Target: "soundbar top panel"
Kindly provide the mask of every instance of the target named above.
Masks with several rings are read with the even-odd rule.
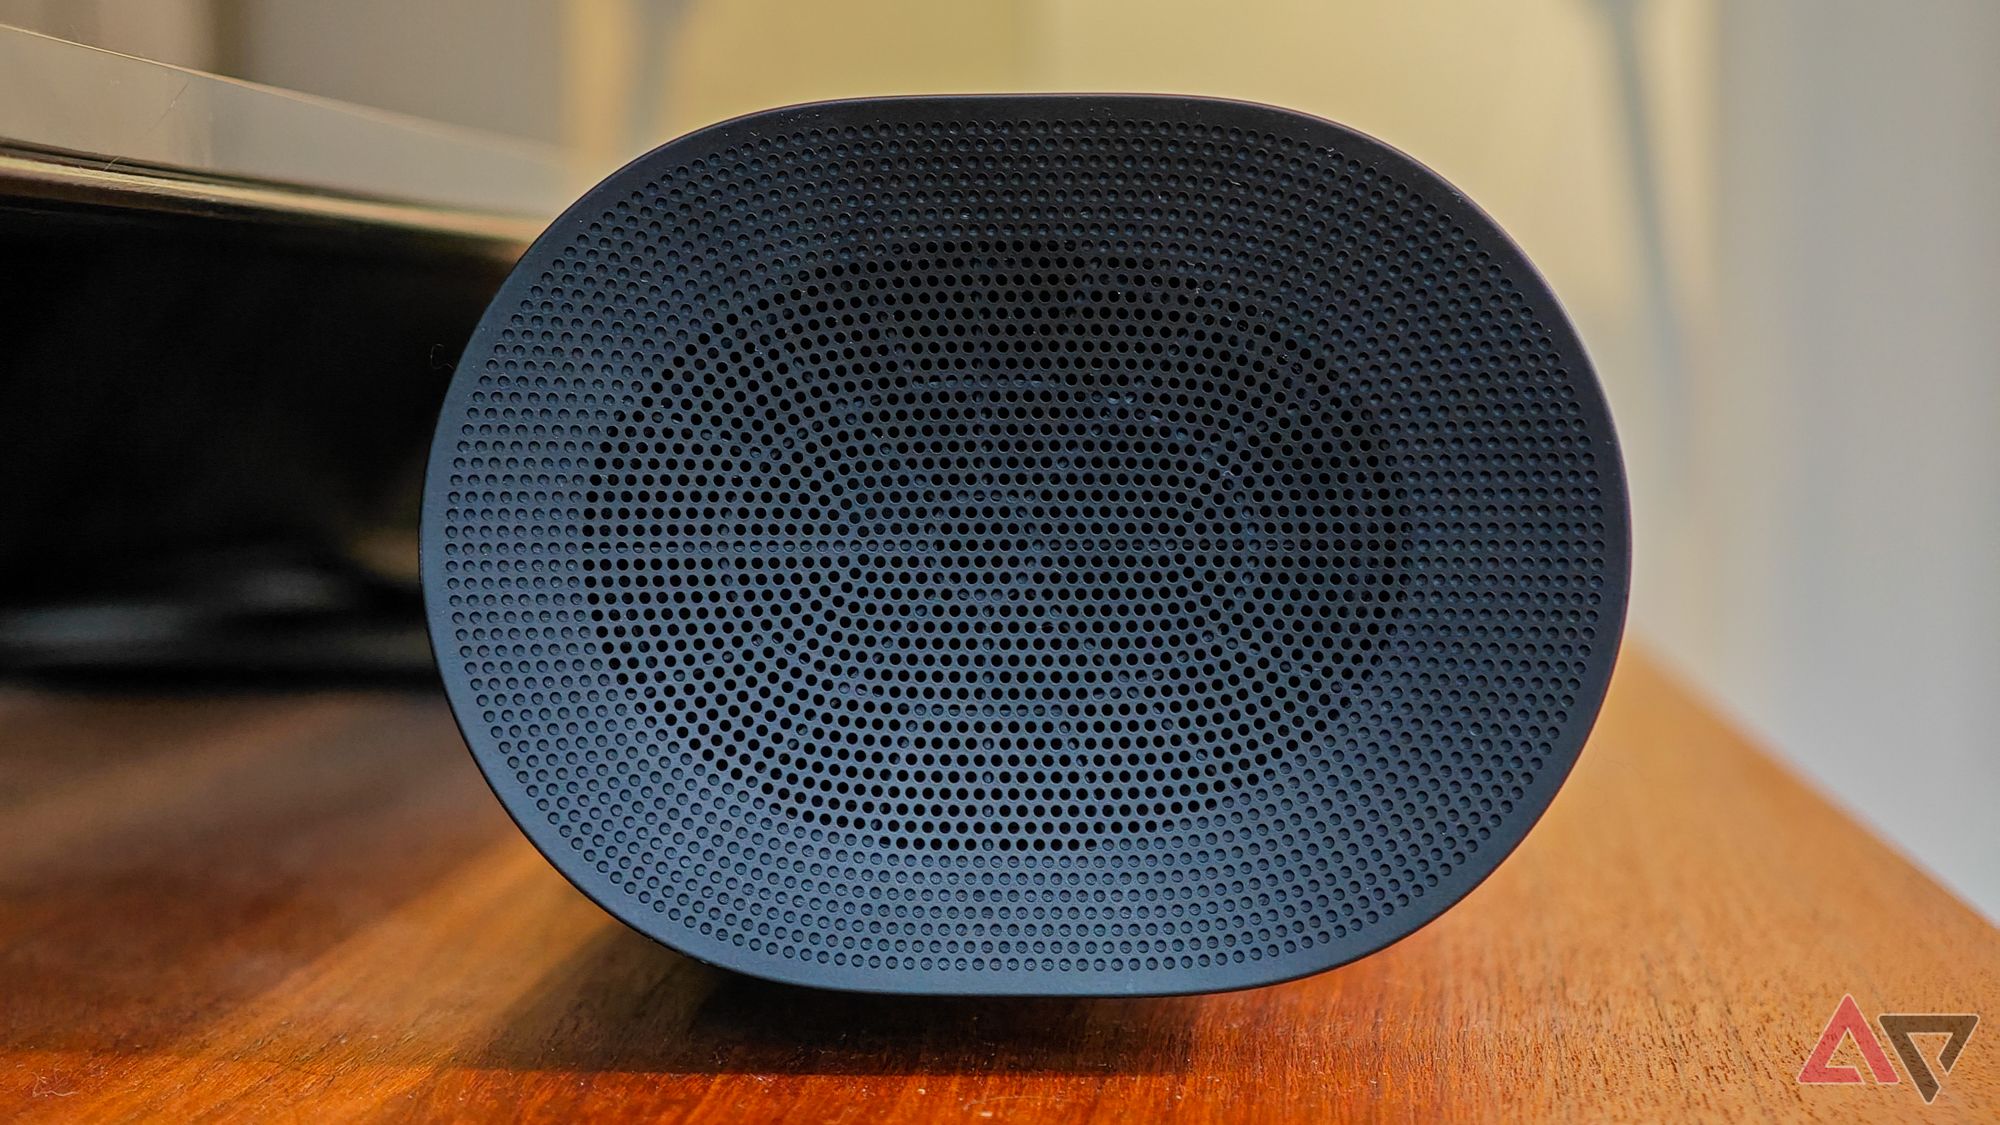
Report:
[[[632,927],[694,958],[771,979],[850,990],[943,994],[1161,994],[1259,986],[1340,965],[1406,936],[1468,893],[1524,838],[1576,760],[1604,695],[1622,630],[1630,564],[1624,479],[1604,399],[1574,329],[1520,249],[1456,189],[1400,152],[1334,123],[1271,107],[1186,97],[1082,95],[869,99],[758,112],[673,141],[616,172],[561,216],[523,257],[472,337],[448,394],[428,469],[422,547],[430,630],[450,699],[475,760],[523,831],[574,885]]]

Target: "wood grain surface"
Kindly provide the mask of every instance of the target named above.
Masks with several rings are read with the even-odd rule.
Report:
[[[440,700],[422,693],[128,697],[12,691],[0,697],[0,1120],[579,1119],[848,1121],[1508,1119],[1994,1119],[2000,1112],[2000,934],[1716,718],[1639,651],[1628,650],[1592,744],[1545,820],[1493,878],[1436,923],[1378,956],[1305,981],[1229,995],[1149,1000],[900,1000],[815,992],[738,977],[691,962],[626,931],[571,889],[518,835],[481,782]],[[1864,1012],[1981,1012],[1988,1015],[1928,1108],[1911,1084],[1800,1087],[1794,1076],[1837,1002],[1851,991]]]

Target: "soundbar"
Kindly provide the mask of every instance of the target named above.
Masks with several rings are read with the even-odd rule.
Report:
[[[1619,446],[1589,359],[1554,295],[1517,246],[1462,193],[1402,153],[1345,127],[1280,108],[1192,97],[1076,95],[870,98],[753,113],[664,144],[593,187],[532,245],[492,301],[459,364],[438,421],[422,509],[423,584],[435,653],[464,738],[500,801],[555,868],[612,915],[678,952],[743,973],[816,987],[913,994],[1129,995],[1246,988],[1318,972],[1384,948],[1460,901],[1521,842],[1577,759],[1606,689],[1622,631],[1631,559]]]

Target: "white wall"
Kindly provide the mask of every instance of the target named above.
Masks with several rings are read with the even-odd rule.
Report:
[[[1679,493],[1646,517],[1653,545],[1670,536],[1676,568],[1660,580],[1639,626],[1667,647],[1679,664],[1833,794],[1990,916],[2000,918],[2000,5],[1986,0],[1771,0],[1717,6],[1713,277],[1691,382],[1693,426],[1673,455]]]

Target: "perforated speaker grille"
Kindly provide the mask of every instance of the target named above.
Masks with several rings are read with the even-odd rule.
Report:
[[[1460,194],[1400,153],[1329,123],[1266,107],[1173,97],[896,98],[803,107],[744,117],[664,146],[594,188],[525,255],[466,350],[437,431],[424,520],[425,584],[436,650],[465,737],[503,803],[565,876],[630,925],[696,957],[768,977],[852,989],[965,993],[1170,993],[1261,984],[1336,965],[1401,937],[1461,897],[1525,835],[1576,758],[1604,691],[1622,625],[1629,559],[1621,468],[1600,392],[1571,327],[1518,250]]]

